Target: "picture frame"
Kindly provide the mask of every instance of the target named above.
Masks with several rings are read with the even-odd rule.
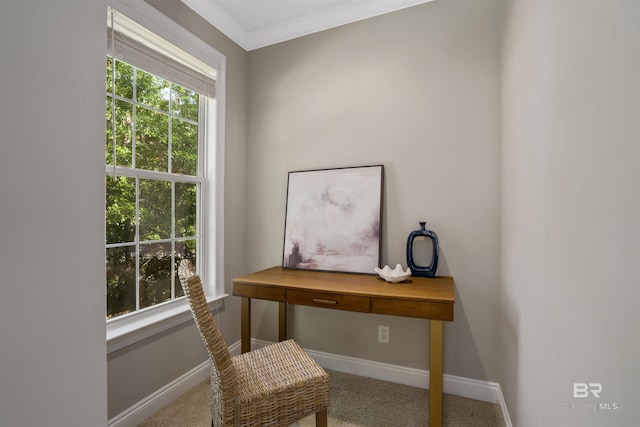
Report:
[[[327,169],[321,169],[289,172],[288,177],[282,266],[283,268],[356,273],[375,274],[375,268],[380,266],[382,210],[382,201],[384,181],[384,165],[372,165]]]

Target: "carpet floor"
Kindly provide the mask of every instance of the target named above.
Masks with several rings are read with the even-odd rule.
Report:
[[[401,427],[428,426],[428,404],[429,390],[333,371],[328,371],[330,376],[330,404],[328,414],[328,426],[333,427]],[[190,390],[175,401],[144,422],[140,427],[207,427],[211,425],[209,405],[209,383],[205,382]],[[452,395],[443,394],[443,427],[504,427],[504,421],[498,405]],[[315,416],[312,415],[300,421],[295,427],[315,427]]]

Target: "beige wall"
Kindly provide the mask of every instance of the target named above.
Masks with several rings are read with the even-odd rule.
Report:
[[[106,4],[103,0],[50,2],[45,0],[2,1],[0,7],[0,426],[53,426],[80,427],[105,425],[107,421],[106,382],[104,224],[104,75],[106,31],[95,31],[104,27]]]
[[[640,4],[636,1],[605,1],[514,1],[506,9],[502,64],[502,283],[500,295],[500,381],[515,426],[638,426],[640,394],[640,275],[639,270],[640,222]],[[573,399],[573,382],[599,382],[603,387],[600,399]],[[598,410],[580,410],[568,405],[598,404]],[[600,410],[600,404],[617,404],[617,410]]]
[[[500,242],[499,51],[498,16],[496,2],[438,1],[250,52],[249,74],[248,227],[249,238],[247,271],[281,264],[287,178],[287,171],[384,163],[386,174],[383,221],[383,264],[405,263],[406,238],[422,219],[440,236],[441,261],[438,273],[456,277],[455,322],[445,325],[445,373],[483,380],[497,380],[498,307]],[[421,369],[428,368],[428,321],[296,307],[291,309],[291,333],[305,348]],[[254,310],[254,336],[269,340],[276,340],[276,306],[266,303]],[[377,325],[390,325],[390,344],[377,343]]]
[[[246,205],[245,189],[247,184],[246,155],[248,53],[242,49],[177,0],[150,0],[149,3],[225,55],[227,62],[225,174],[225,285],[227,293],[231,293],[230,278],[245,273]],[[113,417],[190,370],[208,358],[194,323],[190,322],[108,355],[108,406],[109,418]],[[239,315],[239,301],[235,298],[226,298],[224,307],[219,313],[218,320],[225,339],[230,345],[240,339]]]

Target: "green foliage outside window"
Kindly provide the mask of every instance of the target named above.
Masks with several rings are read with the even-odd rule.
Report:
[[[119,60],[114,61],[107,57],[105,164],[133,168],[131,174],[106,174],[106,219],[107,319],[160,303],[183,295],[176,272],[180,259],[189,258],[195,264],[198,245],[197,210],[199,182],[181,182],[178,177],[165,176],[149,178],[136,176],[135,169],[193,176],[198,175],[199,94],[136,68]]]

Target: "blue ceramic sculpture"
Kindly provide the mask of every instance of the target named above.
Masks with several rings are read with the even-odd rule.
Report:
[[[435,232],[426,229],[426,222],[420,222],[420,229],[411,232],[407,240],[406,253],[408,266],[413,276],[418,277],[427,277],[431,278],[435,277],[438,263],[439,249],[437,236]],[[413,255],[413,248],[414,240],[420,237],[430,238],[433,246],[432,259],[430,265],[424,266],[416,265]]]

